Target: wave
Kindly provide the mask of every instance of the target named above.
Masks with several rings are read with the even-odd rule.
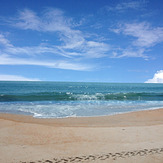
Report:
[[[38,118],[56,118],[75,117],[82,117],[89,116],[87,117],[96,116],[100,116],[118,114],[128,112],[144,110],[154,109],[163,107],[163,101],[120,101],[116,100],[104,101],[100,100],[102,101],[61,101],[55,102],[57,101],[51,102],[44,101],[26,102],[1,102],[0,105],[0,112],[6,113],[10,113],[27,115],[31,115]]]
[[[77,94],[69,92],[39,92],[41,93],[25,94],[15,94],[17,95],[12,94],[6,95],[8,94],[1,94],[0,97],[0,102],[5,102],[24,101],[75,101],[100,100],[107,100],[105,101],[113,100],[117,100],[121,101],[126,100],[130,100],[135,101],[139,100],[152,101],[163,101],[163,93],[145,93],[147,92],[139,93],[132,92],[126,93],[106,93],[108,94],[100,93],[90,94],[86,93],[82,94]]]

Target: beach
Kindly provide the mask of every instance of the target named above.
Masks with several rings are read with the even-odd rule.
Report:
[[[0,162],[7,163],[34,162],[32,163],[51,162],[90,162],[137,163],[163,163],[163,109],[157,109],[155,110],[148,110],[108,116],[94,117],[63,118],[53,119],[45,119],[33,118],[32,116],[11,114],[0,114]]]

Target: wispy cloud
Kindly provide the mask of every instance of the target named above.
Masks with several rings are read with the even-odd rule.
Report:
[[[64,16],[64,12],[62,10],[56,9],[52,9],[48,8],[44,13],[43,15],[39,16],[36,15],[36,13],[28,9],[26,9],[20,12],[19,13],[16,20],[14,18],[14,21],[12,23],[13,26],[26,30],[28,29],[33,30],[35,30],[41,32],[53,32],[51,33],[58,32],[59,34],[60,40],[64,42],[65,44],[64,48],[72,48],[80,46],[85,40],[81,32],[81,31],[73,29],[73,24],[72,19]]]
[[[83,34],[83,32],[74,28],[76,28],[76,26],[73,20],[74,19],[64,16],[64,11],[57,9],[53,9],[49,8],[45,10],[43,14],[38,16],[36,13],[28,9],[19,12],[18,16],[15,18],[10,19],[10,24],[15,27],[24,30],[32,30],[45,33],[48,32],[55,35],[57,34],[58,36],[58,41],[61,43],[59,45],[54,43],[51,46],[50,44],[45,46],[40,45],[33,47],[14,47],[14,46],[7,49],[8,51],[18,53],[32,54],[35,53],[44,53],[46,52],[67,57],[73,57],[94,58],[98,58],[106,56],[108,51],[110,50],[110,46],[108,44],[101,41],[96,41],[90,36]]]
[[[44,66],[53,68],[77,70],[84,70],[82,71],[90,70],[94,68],[94,66],[90,64],[83,64],[83,60],[87,58],[100,58],[105,56],[110,49],[109,45],[103,42],[94,41],[91,37],[86,36],[79,30],[75,29],[76,25],[74,25],[73,19],[65,16],[63,11],[58,9],[51,9],[47,8],[42,15],[38,15],[34,12],[28,9],[23,10],[19,12],[19,14],[15,17],[10,19],[10,25],[23,30],[31,30],[36,31],[43,34],[48,32],[56,38],[56,35],[58,35],[57,43],[53,42],[44,44],[40,43],[39,45],[35,46],[15,46],[2,34],[0,34],[0,45],[2,45],[0,59],[0,64],[27,65],[33,65]]]
[[[0,81],[41,81],[39,79],[29,78],[21,76],[15,75],[10,75],[6,74],[8,75],[4,74],[0,74]]]
[[[145,49],[143,48],[138,49],[136,48],[128,48],[124,49],[120,48],[118,49],[114,51],[113,50],[112,57],[112,58],[116,58],[129,57],[133,57],[138,58],[136,57],[142,58],[146,59],[144,60],[148,59],[148,57],[145,53]]]
[[[38,57],[37,56],[46,54],[47,59],[48,58],[47,54],[53,54],[54,57],[52,58],[55,58],[55,56],[61,56],[65,58],[65,59],[69,58],[73,59],[78,58],[100,58],[106,56],[106,53],[110,50],[110,46],[107,44],[101,42],[91,41],[86,41],[78,48],[66,48],[65,46],[59,45],[61,46],[55,45],[41,44],[37,46],[33,46],[17,47],[11,44],[11,42],[9,45],[9,41],[2,35],[3,41],[2,43],[0,42],[1,45],[3,43],[4,48],[3,49],[3,53],[15,55],[25,55],[29,57],[29,56],[33,57],[32,56]]]
[[[71,56],[77,55],[81,56],[82,53],[83,55],[84,56],[94,58],[102,56],[104,56],[109,49],[110,48],[108,44],[101,42],[89,41],[86,39],[84,34],[79,30],[73,29],[77,26],[73,26],[73,22],[72,18],[65,17],[63,11],[58,9],[47,9],[42,16],[38,16],[32,11],[27,9],[25,10],[20,12],[18,17],[17,18],[16,22],[17,23],[13,22],[13,26],[26,30],[28,29],[33,30],[35,30],[41,32],[45,32],[58,33],[59,35],[59,39],[63,44],[59,45],[61,46],[56,46],[61,53],[62,51],[64,55],[69,55],[67,56],[73,55]],[[90,48],[90,42],[94,42],[93,48]],[[73,53],[69,52],[73,49]]]
[[[138,23],[128,23],[120,24],[119,23],[118,28],[110,29],[111,31],[119,35],[122,34],[125,36],[124,39],[129,40],[131,40],[126,48],[120,48],[113,53],[113,57],[117,58],[126,57],[141,57],[145,59],[149,59],[149,57],[147,54],[147,53],[151,47],[155,46],[155,45],[160,43],[163,42],[163,27],[154,27],[149,24],[150,23],[144,22],[140,22]],[[125,37],[128,36],[127,38]]]
[[[146,2],[145,0],[141,1],[135,1],[127,2],[123,2],[111,7],[112,6],[108,6],[105,8],[109,11],[114,11],[123,12],[129,9],[139,9],[143,8],[143,7]]]
[[[121,24],[119,28],[112,30],[116,33],[121,33],[125,35],[131,36],[137,39],[132,42],[132,43],[134,46],[143,47],[151,47],[163,41],[163,27],[152,27],[149,23],[143,22],[141,23],[133,23],[129,24],[127,23],[122,25]]]
[[[63,60],[52,60],[54,61],[48,60],[50,61],[46,60],[42,60],[30,58],[11,57],[11,56],[4,54],[2,55],[0,55],[0,65],[29,65],[42,66],[51,68],[66,69],[71,70],[86,71],[90,70],[94,67],[85,64],[79,63],[74,63],[69,61]]]
[[[158,70],[160,71],[157,71],[154,75],[152,79],[148,79],[145,83],[163,83],[163,70]]]
[[[2,45],[6,47],[12,47],[12,44],[10,44],[9,40],[4,37],[4,35],[0,34],[0,45]]]
[[[25,10],[19,12],[19,16],[16,18],[14,18],[14,24],[12,20],[11,24],[14,26],[16,26],[23,29],[28,29],[37,30],[41,30],[41,26],[39,18],[32,10],[25,9]]]
[[[108,58],[137,57],[141,57],[147,59],[146,51],[146,47],[154,46],[157,43],[163,41],[163,28],[152,28],[149,24],[145,23],[124,24],[115,29],[111,30],[119,35],[121,33],[125,35],[131,36],[136,39],[133,41],[131,46],[124,48],[120,48],[114,47],[109,44],[104,40],[97,40],[90,34],[88,35],[79,29],[76,22],[70,17],[65,16],[65,14],[62,10],[58,9],[47,8],[42,14],[38,14],[31,10],[27,9],[20,11],[18,15],[10,19],[10,25],[23,30],[32,30],[41,34],[43,37],[45,33],[48,33],[55,38],[45,44],[40,43],[40,44],[33,46],[16,46],[9,41],[3,34],[0,34],[0,45],[4,47],[1,48],[0,63],[2,65],[6,64],[15,65],[32,65],[43,66],[53,68],[65,69],[74,70],[80,70],[84,71],[93,69],[94,65],[87,63],[84,61],[93,59],[106,57]],[[116,6],[117,10],[128,8],[135,8],[140,7],[141,3],[137,1],[133,2],[127,3],[122,3]]]

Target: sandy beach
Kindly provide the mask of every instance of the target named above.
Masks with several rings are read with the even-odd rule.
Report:
[[[49,163],[70,162],[87,162],[128,163],[163,163],[163,109],[158,109],[156,110],[142,111],[129,113],[110,116],[96,117],[73,118],[55,119],[37,119],[30,116],[4,114],[0,114],[0,163],[19,163],[26,162],[41,163],[45,162]]]

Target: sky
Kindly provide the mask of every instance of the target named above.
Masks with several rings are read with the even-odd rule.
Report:
[[[163,4],[161,0],[154,1],[154,0],[68,0],[0,0],[0,80],[29,81],[62,81],[85,82],[105,82],[136,83],[163,83],[163,21],[162,17],[163,13]]]

